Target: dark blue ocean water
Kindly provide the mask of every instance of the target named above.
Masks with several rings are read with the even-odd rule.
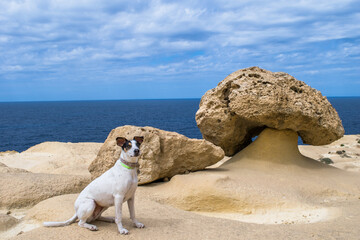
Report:
[[[197,127],[195,120],[195,114],[198,109],[200,99],[187,99],[185,100],[130,100],[108,101],[78,101],[56,102],[24,102],[0,103],[0,151],[10,150],[23,151],[34,145],[47,141],[76,142],[104,142],[107,136],[111,130],[119,126],[125,125],[150,126],[165,130],[177,132],[191,138],[203,138]],[[346,134],[360,134],[360,97],[356,98],[328,98],[339,114],[343,122],[345,128]]]

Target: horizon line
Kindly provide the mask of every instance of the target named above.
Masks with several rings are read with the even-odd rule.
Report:
[[[24,103],[29,102],[27,103],[34,102],[82,102],[89,101],[87,102],[96,101],[138,101],[157,100],[199,100],[203,97],[195,97],[193,98],[148,98],[140,99],[142,98],[136,99],[137,98],[125,99],[83,99],[77,100],[71,99],[65,100],[67,99],[61,100],[24,100],[6,101],[0,101],[0,103]],[[326,96],[324,97],[331,98],[360,98],[360,96]]]

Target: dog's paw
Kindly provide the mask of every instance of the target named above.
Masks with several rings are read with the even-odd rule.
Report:
[[[145,228],[145,225],[139,222],[136,222],[135,225],[137,228]]]
[[[98,230],[97,226],[93,225],[90,225],[89,228],[91,231],[98,231]]]
[[[127,235],[129,234],[129,231],[127,229],[123,228],[119,230],[120,234]]]

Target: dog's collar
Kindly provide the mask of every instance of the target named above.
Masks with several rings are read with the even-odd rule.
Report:
[[[132,169],[137,168],[139,167],[139,163],[136,162],[136,163],[129,162],[121,158],[120,159],[121,162],[120,162],[122,166],[128,169]]]

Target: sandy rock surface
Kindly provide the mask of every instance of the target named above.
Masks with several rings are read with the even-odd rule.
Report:
[[[10,228],[17,224],[19,221],[19,220],[15,218],[8,214],[1,214],[0,212],[0,232]]]
[[[219,161],[224,157],[224,153],[222,149],[205,140],[194,139],[190,139],[180,134],[149,127],[123,126],[112,130],[104,144],[101,148],[97,157],[91,164],[89,168],[93,178],[99,176],[108,169],[113,166],[120,156],[121,148],[116,145],[116,137],[125,137],[132,140],[134,136],[144,136],[144,141],[141,146],[141,155],[139,159],[140,169],[139,184],[148,183],[162,178],[169,177],[189,171],[195,171],[200,170]]]
[[[93,232],[79,227],[76,223],[66,227],[46,228],[41,226],[43,221],[64,221],[74,214],[74,204],[77,194],[56,196],[40,202],[30,209],[12,209],[10,216],[17,218],[18,222],[0,233],[0,239],[52,239],[56,240],[71,239],[117,239],[121,238],[136,239],[286,239],[358,239],[360,232],[358,225],[360,221],[360,211],[359,174],[343,171],[303,156],[296,149],[296,134],[290,132],[261,136],[252,144],[232,158],[227,158],[203,171],[173,177],[167,183],[154,183],[139,187],[136,193],[136,214],[138,219],[146,225],[146,229],[136,229],[131,225],[126,204],[123,205],[124,225],[130,232],[130,236],[120,236],[115,224],[96,221],[99,231]],[[359,145],[356,140],[359,136],[347,136],[332,144],[322,147],[300,146],[300,151],[304,154],[302,147],[306,148],[307,154],[317,157],[328,152],[336,152],[338,148],[353,157],[354,165],[357,160],[355,155]],[[8,191],[16,185],[24,185],[24,188],[32,188],[45,187],[44,181],[54,184],[43,178],[24,178],[19,176],[18,181],[12,185],[7,183]],[[114,208],[110,208],[103,215],[114,216]],[[333,166],[338,162],[335,157]],[[7,210],[0,212],[6,214]],[[0,190],[0,196],[4,196]]]
[[[280,72],[272,72],[256,67],[251,67],[234,72],[227,77],[214,88],[205,93],[201,100],[199,109],[196,115],[197,124],[205,139],[223,148],[227,156],[233,155],[245,147],[251,142],[251,138],[259,134],[264,127],[268,127],[281,130],[290,129],[298,132],[304,143],[315,145],[329,144],[343,136],[344,130],[340,119],[337,113],[325,96],[322,96],[320,92],[312,88],[288,74]]]
[[[18,173],[0,173],[0,209],[7,209],[27,207],[32,206],[45,199],[55,196],[70,193],[75,193],[79,192],[88,184],[90,179],[89,177],[70,175],[51,174],[31,173],[25,173],[22,172]]]
[[[329,162],[329,165],[345,170],[350,171],[356,172],[360,172],[360,134],[358,135],[346,135],[340,139],[328,145],[322,146],[315,146],[303,145],[299,146],[299,149],[302,154],[308,157],[324,162]]]
[[[186,175],[178,175],[172,178],[170,182],[162,185],[154,191],[153,196],[157,201],[166,203],[187,211],[197,212],[204,215],[255,223],[268,224],[281,224],[285,223],[300,224],[305,224],[324,221],[338,217],[339,209],[333,207],[333,203],[349,200],[357,202],[360,196],[360,175],[340,170],[301,155],[297,147],[297,134],[290,130],[281,130],[265,129],[253,143],[230,159],[218,168]]]
[[[121,236],[118,232],[115,224],[98,221],[94,223],[100,230],[93,232],[80,227],[75,223],[69,226],[54,228],[47,228],[40,226],[43,221],[55,220],[62,221],[71,217],[74,213],[73,204],[78,194],[58,196],[44,201],[30,209],[24,223],[24,227],[28,226],[37,227],[33,230],[25,232],[16,236],[18,232],[12,232],[12,239],[40,240],[45,239],[61,240],[70,239],[86,239],[90,240],[104,239],[108,240],[117,239],[152,239],[156,240],[169,239],[264,239],[297,239],[336,239],[353,240],[358,239],[360,232],[358,225],[360,218],[359,200],[350,200],[338,203],[334,202],[326,203],[328,208],[337,208],[343,206],[335,218],[329,216],[318,211],[308,212],[300,209],[283,215],[281,210],[256,216],[258,222],[260,218],[265,218],[269,221],[273,218],[277,218],[280,222],[276,224],[258,224],[245,222],[241,219],[235,220],[215,215],[211,216],[193,212],[186,211],[173,207],[159,200],[154,200],[153,193],[160,191],[169,183],[158,183],[139,187],[136,194],[136,213],[138,220],[147,226],[143,229],[135,229],[130,220],[126,205],[123,205],[123,224],[131,233],[127,236]],[[293,217],[299,214],[301,218],[317,219],[319,214],[323,219],[317,222],[297,224],[289,220],[289,213]],[[114,216],[115,212],[113,207],[104,212],[104,216]]]
[[[21,173],[27,172],[29,172],[24,169],[18,168],[11,168],[4,164],[0,162],[0,173],[16,173],[23,172]]]
[[[0,153],[0,163],[3,163],[12,168],[18,168],[37,173],[66,174],[89,176],[90,175],[87,169],[89,165],[95,158],[102,144],[103,143],[73,143],[51,142],[46,142],[36,145],[21,153],[10,151]]]

